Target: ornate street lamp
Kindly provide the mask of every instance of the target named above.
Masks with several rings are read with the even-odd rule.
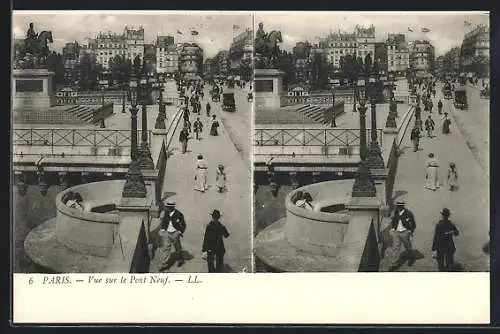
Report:
[[[137,160],[138,156],[137,148],[138,144],[137,137],[138,136],[137,131],[137,116],[138,110],[137,106],[138,100],[138,83],[136,77],[132,74],[129,82],[128,97],[131,104],[130,113],[131,111],[131,158],[133,161]]]
[[[130,112],[131,110],[131,160],[128,172],[126,176],[126,181],[122,193],[122,197],[129,198],[145,198],[147,193],[145,183],[137,160],[138,156],[137,147],[137,116],[138,110],[137,106],[138,98],[138,83],[136,78],[132,73],[129,83],[128,95],[131,105]]]
[[[335,106],[335,87],[333,83],[332,84],[332,112],[331,127],[337,127],[336,123]]]
[[[376,190],[366,158],[367,153],[366,142],[366,91],[365,80],[358,80],[357,89],[359,96],[359,105],[360,131],[360,156],[361,160],[357,171],[355,181],[352,190],[352,197],[376,197]]]
[[[158,101],[159,111],[156,120],[155,125],[155,129],[166,129],[165,123],[166,115],[166,110],[165,104],[163,101],[163,90],[161,82],[156,84],[157,87],[156,87],[159,91],[159,96]]]
[[[377,86],[378,82],[374,75],[371,75],[369,79],[371,90],[370,98],[371,102],[371,139],[370,148],[368,152],[367,159],[369,168],[374,169],[382,169],[385,167],[377,137],[377,117],[376,112],[377,90]]]
[[[154,165],[148,143],[147,115],[147,105],[149,97],[150,90],[149,85],[149,80],[147,74],[144,74],[141,78],[139,83],[140,91],[139,97],[140,96],[142,101],[140,101],[142,108],[142,122],[141,141],[141,145],[139,151],[138,161],[141,169],[154,169]]]
[[[99,82],[101,89],[101,116],[102,116],[100,124],[100,128],[105,128],[104,116],[105,98],[105,93],[104,93],[106,85],[107,85],[108,81],[109,80],[103,79],[99,81]]]

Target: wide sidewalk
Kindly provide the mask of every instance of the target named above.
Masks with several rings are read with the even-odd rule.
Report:
[[[445,135],[441,132],[442,120],[437,113],[437,104],[438,98],[433,101],[435,107],[432,116],[436,123],[436,137],[430,139],[426,137],[422,138],[420,144],[421,150],[413,152],[408,131],[403,141],[402,148],[403,153],[399,159],[394,187],[394,200],[405,200],[408,208],[414,213],[417,226],[413,240],[414,255],[418,258],[411,268],[405,264],[397,271],[437,271],[437,265],[436,260],[432,258],[431,250],[435,225],[440,218],[440,210],[445,207],[451,209],[451,219],[456,225],[461,235],[455,238],[456,249],[455,259],[458,271],[489,271],[489,256],[483,252],[483,248],[489,240],[489,181],[483,170],[470,151],[464,138],[453,121],[451,127],[451,134]],[[440,162],[439,173],[440,182],[443,186],[436,191],[424,189],[427,155],[432,152]],[[452,192],[448,190],[446,179],[449,162],[454,162],[457,167],[459,190]],[[444,110],[452,116],[463,112],[454,110],[452,100],[443,100]],[[388,248],[381,264],[381,271],[387,271],[390,266],[388,259],[393,248]],[[423,119],[427,117],[427,112],[422,112]],[[387,219],[383,225],[387,227]]]
[[[226,265],[225,272],[239,272],[244,270],[250,272],[252,268],[251,253],[251,205],[250,196],[251,190],[249,170],[234,146],[223,124],[219,129],[219,136],[215,137],[209,136],[211,120],[206,116],[204,106],[200,118],[204,124],[202,140],[190,139],[188,147],[188,153],[182,154],[178,138],[180,127],[176,130],[170,151],[172,155],[168,158],[163,192],[165,197],[176,202],[176,206],[185,215],[187,228],[182,241],[186,256],[186,263],[180,268],[174,266],[167,271],[172,272],[207,272],[207,264],[201,257],[201,250],[205,228],[210,220],[210,213],[215,209],[220,210],[222,215],[221,221],[225,224],[229,231],[230,235],[225,241],[226,250],[225,261]],[[204,154],[208,164],[208,180],[209,190],[204,193],[193,190],[194,181],[195,161],[198,153]],[[216,166],[220,163],[224,164],[226,170],[228,191],[222,194],[217,192],[215,185]],[[161,265],[159,254],[153,260],[150,268],[151,272],[158,272]],[[220,104],[211,103],[217,115],[220,111]],[[191,113],[191,122],[194,122],[196,116]],[[206,99],[201,105],[206,105]]]

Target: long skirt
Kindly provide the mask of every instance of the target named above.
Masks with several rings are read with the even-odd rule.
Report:
[[[218,136],[218,127],[214,125],[212,125],[210,131],[210,135],[213,136]]]
[[[440,187],[439,186],[438,177],[438,167],[434,166],[431,166],[427,167],[426,179],[426,183],[425,187],[431,190],[435,190]]]
[[[195,182],[194,189],[203,192],[208,189],[207,188],[207,169],[197,168],[195,174]]]

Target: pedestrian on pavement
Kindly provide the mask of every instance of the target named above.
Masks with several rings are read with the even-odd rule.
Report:
[[[195,179],[195,184],[194,189],[201,192],[205,192],[208,188],[207,183],[207,173],[208,167],[207,163],[202,154],[198,154],[197,156],[196,163],[194,181]]]
[[[183,154],[187,152],[187,149],[189,137],[189,132],[187,127],[185,125],[184,127],[181,131],[179,137],[179,141],[181,142],[182,148],[182,152]]]
[[[448,174],[447,173],[447,178],[449,189],[450,191],[454,191],[457,187],[458,180],[458,176],[456,167],[455,163],[451,162],[449,165]]]
[[[391,221],[391,226],[390,233],[393,245],[392,249],[391,266],[390,271],[394,270],[407,260],[409,266],[413,265],[414,259],[412,252],[412,247],[411,238],[413,235],[416,228],[416,224],[414,216],[412,212],[405,208],[405,201],[397,201],[395,211]],[[401,245],[403,245],[405,249],[402,253],[401,249]]]
[[[188,132],[191,133],[191,123],[189,119],[190,118],[186,118],[184,119],[184,123],[183,127],[187,128]]]
[[[219,123],[216,119],[216,115],[212,115],[212,121],[210,133],[211,136],[218,136],[218,131]]]
[[[203,126],[202,121],[201,123],[199,116],[193,124],[193,129],[195,133],[197,141],[198,140],[200,140],[199,134],[201,134],[203,130]]]
[[[218,164],[217,170],[216,173],[216,185],[218,189],[218,192],[221,193],[225,191],[226,189],[226,183],[227,179],[226,174],[224,170],[224,166],[222,164]]]
[[[441,114],[442,114],[443,104],[441,100],[442,99],[440,99],[437,106],[438,106],[438,113]]]
[[[433,138],[433,132],[435,128],[435,123],[433,119],[432,120],[431,115],[428,115],[428,117],[425,121],[425,128],[427,132],[427,134],[429,138]]]
[[[431,99],[429,98],[428,102],[429,104],[429,113],[432,113],[433,107],[433,103]]]
[[[186,229],[186,223],[183,214],[175,208],[175,203],[170,201],[166,203],[164,212],[162,213],[162,217],[159,235],[161,242],[160,252],[161,256],[162,264],[160,271],[170,268],[175,262],[178,262],[178,267],[182,266],[184,262],[182,251],[181,238]],[[174,252],[170,251],[174,245]]]
[[[435,191],[440,187],[439,183],[438,174],[438,170],[439,164],[433,153],[429,153],[428,157],[427,166],[426,177],[426,181],[425,188]]]
[[[433,257],[437,259],[438,269],[441,272],[445,271],[446,272],[452,271],[454,261],[453,257],[456,249],[453,239],[453,236],[458,236],[459,232],[456,226],[449,220],[450,212],[449,208],[442,208],[441,213],[442,217],[436,225],[433,239],[432,250],[434,253]]]
[[[206,113],[207,117],[210,117],[210,114],[211,106],[209,102],[207,102],[206,107]]]
[[[445,134],[449,134],[450,132],[450,130],[451,120],[447,117],[448,115],[449,114],[445,113],[442,127],[442,133]]]
[[[432,92],[434,99],[436,96],[436,90],[434,89],[433,88]]]
[[[419,120],[416,120],[414,125],[411,131],[410,138],[413,144],[414,153],[415,152],[417,152],[419,148],[420,131]]]
[[[225,250],[223,238],[229,238],[229,233],[227,229],[220,221],[221,215],[219,210],[214,210],[211,214],[212,219],[211,220],[206,227],[204,237],[202,249],[203,257],[206,257],[208,266],[208,273],[222,273],[224,268],[224,259]]]
[[[419,104],[417,104],[417,106],[415,108],[415,118],[417,119],[421,119],[421,108]]]

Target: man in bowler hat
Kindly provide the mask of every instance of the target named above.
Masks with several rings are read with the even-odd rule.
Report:
[[[411,266],[414,261],[412,254],[412,250],[411,237],[416,229],[416,225],[413,213],[409,210],[405,208],[405,202],[401,201],[397,201],[395,211],[391,223],[391,228],[390,232],[393,243],[393,249],[391,263],[392,261],[391,271],[396,269],[401,263],[401,258],[404,254],[408,259],[408,265]],[[404,247],[405,251],[401,253],[401,243]]]
[[[184,264],[182,252],[181,238],[186,229],[186,225],[184,216],[180,211],[175,208],[175,203],[170,201],[166,203],[159,234],[162,240],[161,249],[162,266],[160,271],[170,268],[177,260],[178,264],[178,268]],[[174,247],[174,252],[171,252],[172,244]]]
[[[226,227],[219,221],[221,215],[219,210],[213,210],[211,215],[212,219],[206,227],[202,249],[202,253],[206,253],[206,257],[208,265],[208,273],[219,273],[223,272],[223,266],[224,262],[223,259],[225,252],[225,250],[223,238],[230,237]]]
[[[436,224],[433,241],[432,249],[435,253],[435,257],[437,260],[439,271],[452,271],[454,253],[456,250],[455,245],[453,240],[453,236],[458,236],[459,232],[455,225],[449,220],[450,212],[449,208],[443,208],[441,211],[442,219]]]

